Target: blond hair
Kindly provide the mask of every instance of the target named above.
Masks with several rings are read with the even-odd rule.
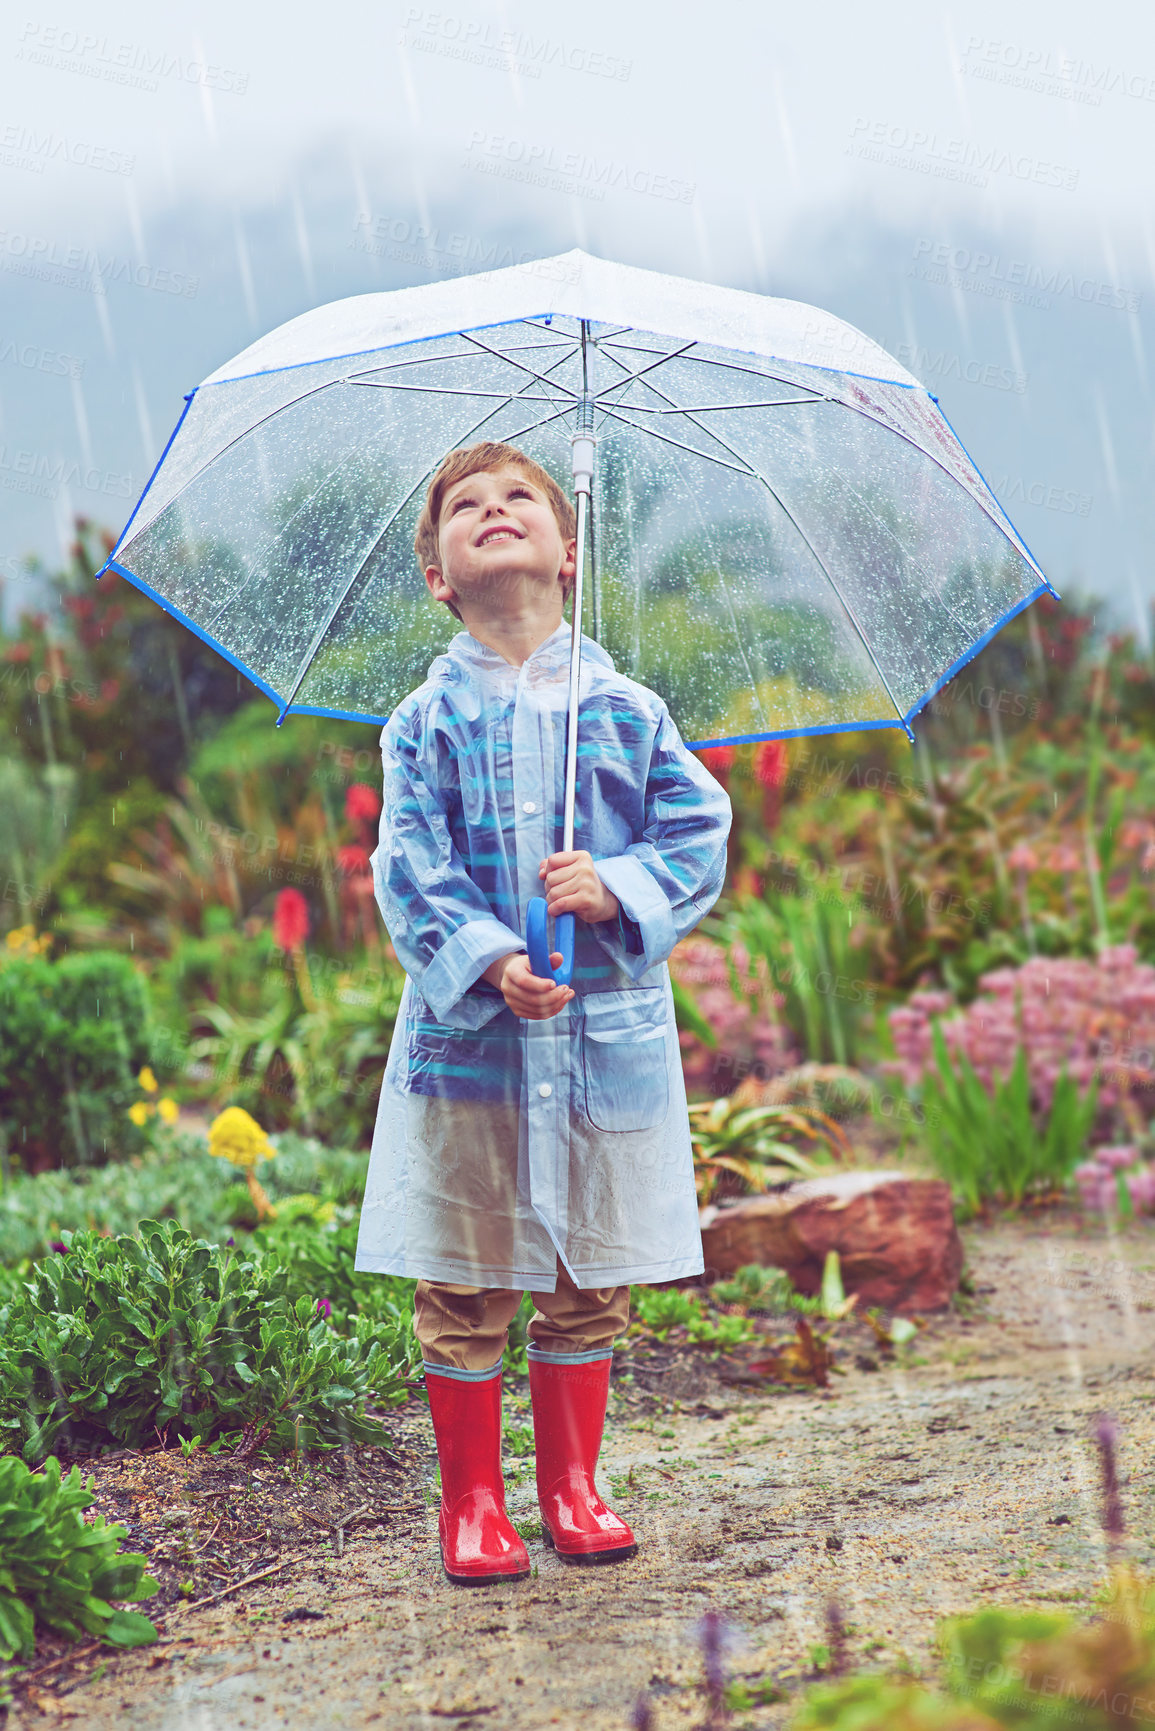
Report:
[[[442,501],[448,488],[472,475],[509,467],[518,471],[544,492],[553,510],[563,542],[576,536],[576,517],[573,505],[563,490],[540,464],[513,446],[501,442],[483,441],[467,448],[451,451],[441,462],[429,483],[424,507],[416,529],[414,546],[418,564],[423,575],[428,567],[440,564],[439,527]],[[563,580],[563,598],[568,599],[573,577]],[[462,616],[454,602],[445,602],[458,620]]]

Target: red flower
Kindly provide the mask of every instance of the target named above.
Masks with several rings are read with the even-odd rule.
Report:
[[[273,921],[274,940],[278,947],[286,951],[292,951],[302,946],[309,932],[309,919],[307,902],[301,892],[291,887],[287,887],[279,892],[275,905]]]
[[[369,872],[370,850],[359,844],[347,844],[337,849],[337,861],[342,871],[349,875],[362,874]]]
[[[784,782],[787,771],[787,755],[785,743],[781,740],[769,740],[756,745],[753,760],[754,778],[764,787],[771,788],[780,787]]]
[[[353,783],[347,790],[345,802],[346,817],[352,822],[377,820],[382,804],[381,796],[376,789],[366,784]]]
[[[730,744],[705,747],[697,752],[699,758],[711,773],[715,775],[728,773],[733,763],[735,748]]]

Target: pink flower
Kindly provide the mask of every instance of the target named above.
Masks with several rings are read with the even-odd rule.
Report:
[[[1007,864],[1010,869],[1031,872],[1038,868],[1038,858],[1033,848],[1027,842],[1019,842],[1010,852],[1007,858]]]
[[[1094,1154],[1100,1166],[1112,1171],[1125,1169],[1135,1164],[1138,1158],[1138,1151],[1134,1146],[1119,1145],[1095,1149]]]
[[[731,745],[725,744],[701,749],[696,753],[699,759],[715,778],[724,783],[733,764],[735,748]]]
[[[337,861],[342,871],[348,875],[366,874],[369,870],[370,857],[368,849],[359,844],[345,844],[337,850]]]
[[[753,770],[755,778],[763,787],[773,788],[781,786],[786,777],[787,765],[787,753],[785,743],[781,740],[772,740],[759,743],[755,748],[753,756]]]
[[[273,920],[274,941],[281,950],[292,951],[302,946],[309,933],[309,918],[307,902],[301,892],[290,886],[280,891],[276,899]]]
[[[352,822],[366,821],[370,822],[375,821],[381,811],[382,799],[378,791],[367,784],[353,783],[346,792],[345,804],[346,818]]]
[[[1049,870],[1061,873],[1070,873],[1079,869],[1080,861],[1077,852],[1070,846],[1066,844],[1060,844],[1053,848],[1048,856],[1047,865]]]

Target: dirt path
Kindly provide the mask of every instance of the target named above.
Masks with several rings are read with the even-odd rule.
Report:
[[[426,1481],[408,1475],[405,1508],[378,1531],[352,1526],[342,1556],[329,1544],[298,1555],[272,1580],[201,1610],[175,1607],[167,1618],[167,1645],[116,1659],[104,1676],[56,1699],[90,1731],[234,1731],[285,1724],[305,1730],[375,1725],[412,1731],[451,1726],[533,1731],[552,1724],[591,1731],[624,1731],[639,1690],[651,1692],[657,1731],[701,1724],[696,1619],[713,1606],[737,1629],[730,1670],[749,1684],[773,1677],[792,1691],[809,1672],[830,1596],[842,1606],[856,1659],[931,1669],[935,1620],[988,1603],[1085,1604],[1104,1574],[1096,1462],[1088,1433],[1094,1414],[1110,1410],[1123,1425],[1122,1472],[1132,1556],[1155,1563],[1155,1326],[1155,1233],[1137,1226],[1117,1240],[1063,1226],[1001,1226],[965,1235],[977,1300],[971,1315],[935,1318],[910,1353],[913,1362],[865,1370],[853,1362],[867,1338],[846,1337],[848,1371],[827,1394],[726,1387],[716,1381],[678,1411],[621,1382],[603,1458],[602,1487],[635,1526],[643,1547],[633,1562],[602,1570],[569,1569],[530,1537],[537,1577],[510,1587],[462,1590],[447,1585],[438,1566],[428,1414],[403,1421]],[[526,1462],[508,1491],[515,1519],[537,1515]],[[737,1712],[734,1723],[755,1728],[785,1725],[789,1703]],[[46,1720],[27,1708],[11,1717],[21,1729]]]

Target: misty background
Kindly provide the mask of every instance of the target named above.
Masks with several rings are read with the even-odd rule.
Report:
[[[1155,585],[1151,368],[1155,355],[1155,16],[1135,5],[1095,11],[1072,4],[887,4],[885,15],[841,1],[789,14],[720,0],[713,6],[464,2],[458,10],[399,3],[241,8],[213,0],[158,9],[128,0],[84,6],[33,5],[0,23],[0,579],[5,620],[46,597],[38,567],[62,560],[75,513],[121,530],[178,420],[185,392],[260,334],[318,303],[558,253],[576,245],[611,259],[825,306],[878,340],[930,388],[1058,591],[1102,596],[1109,627],[1135,629],[1149,650]]]

